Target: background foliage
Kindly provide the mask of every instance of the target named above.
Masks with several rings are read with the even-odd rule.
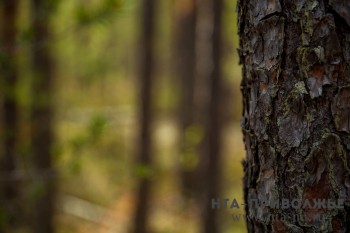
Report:
[[[17,148],[18,159],[23,176],[30,179],[28,155],[29,131],[29,108],[31,100],[30,84],[33,74],[29,65],[30,61],[28,53],[30,49],[48,43],[53,51],[55,65],[54,104],[55,118],[54,164],[58,174],[57,201],[54,221],[57,232],[107,232],[112,229],[116,232],[126,232],[130,225],[134,209],[136,181],[138,177],[150,177],[153,184],[151,201],[150,224],[154,233],[199,232],[199,210],[201,206],[193,200],[185,200],[180,193],[178,170],[179,158],[179,132],[176,113],[179,105],[179,87],[175,85],[176,81],[172,67],[174,31],[174,5],[176,0],[158,0],[155,50],[156,56],[154,126],[152,133],[155,141],[154,157],[155,167],[134,166],[138,132],[137,111],[138,82],[137,77],[140,22],[140,0],[73,0],[49,1],[56,6],[52,14],[52,36],[43,41],[33,41],[30,25],[29,1],[20,1],[20,13],[18,19],[18,33],[16,45],[16,51],[19,63],[20,78],[16,88],[16,96],[20,113],[19,136]],[[236,1],[226,0],[224,10],[224,57],[223,61],[224,77],[227,89],[225,104],[227,111],[227,120],[224,127],[222,172],[223,193],[221,197],[236,198],[242,204],[242,167],[241,163],[244,153],[239,121],[241,116],[240,69],[236,50],[238,46],[236,6]],[[221,209],[220,214],[222,232],[245,232],[244,221],[234,222],[230,214],[244,214],[243,208],[239,209]],[[194,125],[186,130],[186,138],[195,144],[201,140],[203,132],[201,127]],[[34,187],[24,182],[22,192],[23,202],[28,201],[40,192],[40,187]],[[186,162],[191,166],[197,162],[191,160]],[[26,232],[25,226],[18,231]]]

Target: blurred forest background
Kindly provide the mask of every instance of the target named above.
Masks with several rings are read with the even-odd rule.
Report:
[[[66,233],[71,232],[117,232],[152,233],[246,232],[244,220],[233,221],[231,214],[244,214],[244,208],[212,210],[210,199],[228,197],[242,203],[242,162],[244,151],[240,127],[241,107],[240,79],[242,74],[237,53],[238,46],[236,0],[13,0],[2,0],[0,4],[0,150],[0,232]]]

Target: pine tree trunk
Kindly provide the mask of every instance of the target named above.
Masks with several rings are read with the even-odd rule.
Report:
[[[208,116],[208,121],[205,130],[205,140],[206,144],[204,148],[206,149],[205,157],[204,170],[203,176],[205,181],[204,192],[205,199],[203,203],[210,203],[211,198],[220,196],[221,186],[221,177],[222,147],[221,141],[222,137],[222,119],[223,114],[222,95],[222,85],[223,81],[222,68],[222,13],[224,1],[222,0],[211,0],[210,3],[213,10],[213,19],[212,48],[212,54],[211,56],[213,64],[212,70],[210,74],[209,87]],[[216,233],[221,232],[220,227],[217,210],[213,210],[210,205],[205,205],[202,220],[202,224],[203,228],[201,232],[206,233]]]
[[[198,121],[196,118],[196,113],[195,96],[194,96],[196,84],[195,76],[196,66],[196,36],[197,0],[180,0],[175,2],[175,33],[174,58],[176,79],[178,80],[179,84],[180,99],[179,108],[180,149],[180,166],[182,190],[185,197],[192,197],[198,195],[198,178],[198,165],[197,142],[193,142],[193,139],[188,136],[190,130],[194,130]]]
[[[31,148],[35,178],[33,188],[36,194],[33,196],[32,221],[32,232],[39,233],[49,233],[54,232],[53,225],[54,203],[54,176],[52,160],[53,134],[53,61],[50,41],[51,37],[50,28],[50,24],[51,14],[53,13],[54,1],[40,0],[32,0],[32,22],[33,44],[31,45],[32,51],[33,72],[32,89],[31,124]]]
[[[152,155],[152,139],[151,128],[153,120],[152,107],[152,97],[154,70],[154,37],[155,21],[154,19],[156,0],[143,0],[141,7],[141,28],[140,43],[141,47],[139,52],[140,56],[139,79],[140,84],[139,107],[139,114],[140,118],[139,120],[140,128],[139,135],[138,162],[138,169],[150,170],[153,162]],[[150,199],[151,183],[149,174],[140,174],[137,195],[136,211],[135,215],[134,224],[132,231],[134,233],[145,233],[149,232],[148,225],[148,220]]]
[[[244,164],[244,192],[246,207],[248,232],[350,232],[350,207],[350,185],[350,75],[350,2],[343,0],[324,1],[318,0],[307,1],[299,0],[239,0],[239,11],[240,57],[243,66],[243,78],[241,86],[244,104],[242,125],[247,154]],[[339,203],[335,208],[320,203],[323,199],[328,203]],[[340,205],[344,199],[344,208]]]
[[[16,23],[16,19],[18,7],[18,2],[15,0],[6,0],[2,2],[1,23],[1,47],[0,54],[1,58],[0,65],[1,72],[0,74],[3,86],[1,88],[3,96],[3,140],[2,140],[4,151],[0,161],[0,210],[1,212],[5,211],[6,217],[11,224],[11,225],[18,224],[18,215],[18,207],[15,200],[18,196],[18,191],[14,182],[14,175],[16,167],[15,151],[17,130],[16,129],[18,117],[18,109],[15,90],[18,77],[16,49],[16,36],[17,30]]]

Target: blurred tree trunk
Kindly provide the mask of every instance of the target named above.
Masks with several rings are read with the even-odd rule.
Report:
[[[205,172],[204,176],[206,184],[204,189],[205,201],[204,203],[209,203],[212,198],[219,197],[220,193],[221,167],[221,157],[222,119],[223,106],[222,103],[222,20],[223,0],[211,0],[210,3],[212,7],[213,11],[212,55],[212,62],[213,66],[210,77],[209,86],[209,95],[208,122],[205,129],[206,133],[205,137],[206,153]],[[203,214],[202,224],[204,228],[202,232],[209,233],[216,233],[220,231],[219,228],[217,212],[211,208],[211,205],[207,204]]]
[[[175,72],[179,85],[180,100],[179,105],[179,117],[180,139],[180,169],[183,194],[188,197],[198,194],[198,178],[198,154],[197,147],[198,143],[196,139],[199,135],[194,135],[200,133],[195,131],[198,126],[198,118],[196,121],[196,112],[197,108],[195,102],[195,95],[194,97],[196,82],[196,34],[197,0],[180,0],[175,2],[175,33],[174,54]]]
[[[16,167],[15,163],[16,161],[15,157],[16,137],[17,130],[16,130],[18,115],[16,96],[17,70],[16,43],[16,24],[18,5],[17,0],[4,0],[1,4],[1,41],[1,49],[0,53],[1,65],[0,75],[2,80],[2,89],[3,104],[2,108],[3,112],[3,139],[2,141],[4,150],[1,156],[0,165],[0,185],[1,189],[0,200],[0,210],[1,214],[5,214],[7,219],[11,225],[18,224],[17,219],[18,206],[15,204],[17,196],[17,190],[16,185],[14,182],[14,175]],[[0,222],[0,228],[2,227]]]
[[[51,14],[53,13],[54,1],[40,0],[32,0],[32,34],[33,38],[32,51],[33,72],[32,89],[31,124],[31,152],[33,157],[34,175],[34,186],[35,194],[33,198],[32,218],[32,223],[33,227],[32,232],[39,233],[49,233],[54,231],[53,227],[54,201],[54,175],[52,161],[53,135],[53,61],[50,40],[50,27]]]
[[[243,78],[241,86],[244,100],[244,107],[242,124],[247,155],[244,165],[245,176],[244,181],[244,194],[246,203],[247,225],[249,232],[349,232],[350,165],[350,115],[350,3],[344,0],[324,1],[319,0],[311,1],[274,1],[240,0],[239,7],[240,60],[243,65]],[[311,199],[322,199],[336,203],[338,199],[344,199],[346,207],[330,209],[316,203]],[[283,209],[281,204],[282,198],[290,202],[297,200],[302,203],[302,208],[287,207]],[[310,207],[305,200],[311,200]]]
[[[140,129],[139,133],[138,154],[137,169],[139,177],[139,182],[138,186],[136,210],[133,229],[134,233],[148,233],[147,219],[149,212],[150,182],[151,178],[149,172],[152,166],[152,158],[151,154],[152,146],[152,141],[151,128],[153,120],[152,113],[152,95],[154,71],[154,54],[153,50],[154,44],[154,32],[155,24],[154,19],[156,0],[143,0],[141,8],[140,26],[141,28],[140,43],[139,58],[140,56],[139,79],[140,84],[139,115],[140,119],[139,124]]]

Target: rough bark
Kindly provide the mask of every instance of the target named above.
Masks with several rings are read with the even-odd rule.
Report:
[[[155,7],[155,0],[144,0],[142,3],[142,9],[140,25],[141,29],[140,42],[141,47],[139,53],[140,57],[139,78],[140,85],[139,108],[140,120],[139,143],[137,163],[142,168],[150,169],[152,165],[152,158],[151,154],[152,146],[152,137],[151,133],[152,119],[152,96],[154,69],[154,54],[153,50],[154,44],[154,29],[155,25],[154,21]],[[148,229],[147,220],[148,220],[149,208],[150,186],[151,184],[149,175],[138,177],[140,178],[138,186],[136,210],[133,229],[133,233],[147,233]]]
[[[239,0],[240,61],[243,65],[243,78],[241,86],[244,104],[242,124],[247,154],[244,164],[244,192],[246,207],[248,232],[350,232],[350,208],[350,175],[350,123],[350,29],[350,3],[344,0],[323,1],[319,0],[306,1],[302,0]],[[316,208],[314,204],[300,208],[283,208],[270,205],[272,200],[282,201],[282,199],[292,200],[296,199],[304,203],[311,199],[325,199],[335,202],[342,198],[345,202],[345,207],[330,209],[323,206]],[[253,200],[257,200],[260,205],[248,204]],[[314,218],[317,215],[321,215],[321,222]],[[268,218],[272,214],[278,218]]]
[[[17,78],[17,61],[15,44],[16,40],[16,21],[18,6],[17,0],[6,0],[2,2],[1,9],[2,7],[1,18],[2,23],[1,30],[1,38],[0,65],[1,69],[0,74],[3,84],[1,88],[3,96],[3,130],[2,141],[4,150],[0,160],[0,184],[1,188],[0,197],[0,211],[6,214],[6,217],[12,226],[15,222],[14,218],[17,214],[18,208],[15,203],[16,199],[18,193],[13,179],[16,166],[15,161],[16,131],[18,112],[15,93]]]
[[[31,4],[32,6],[32,28],[33,44],[31,45],[33,77],[32,84],[31,125],[31,149],[34,172],[33,188],[36,194],[33,198],[32,217],[32,232],[41,233],[49,233],[54,232],[53,225],[54,203],[54,177],[52,158],[53,134],[53,80],[54,76],[53,67],[53,61],[50,40],[51,35],[50,30],[50,21],[54,6],[54,1],[40,0],[32,0]]]

